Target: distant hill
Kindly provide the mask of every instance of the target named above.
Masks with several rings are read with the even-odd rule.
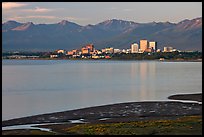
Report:
[[[177,49],[184,50],[202,50],[202,17],[189,20],[184,20],[178,23],[162,22],[138,23],[130,21],[121,20],[113,19],[102,22],[95,25],[90,25],[82,26],[75,23],[64,20],[58,23],[54,24],[34,24],[31,22],[24,23],[20,23],[15,21],[9,21],[2,24],[2,41],[3,51],[22,50],[27,51],[31,50],[44,51],[49,51],[59,49],[64,49],[69,50],[81,47],[88,43],[93,43],[98,50],[105,47],[124,48],[129,48],[131,43],[135,42],[139,43],[139,39],[146,39],[150,41],[158,41],[158,48],[163,49],[164,46],[171,46]]]

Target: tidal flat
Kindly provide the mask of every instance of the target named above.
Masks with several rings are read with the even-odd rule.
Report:
[[[192,101],[202,101],[202,94],[183,94],[178,96],[170,96],[169,99],[177,99],[174,101],[156,101],[136,102],[132,102],[113,104],[86,108],[67,111],[26,117],[21,118],[2,121],[2,127],[6,127],[15,125],[36,124],[34,127],[39,127],[39,129],[23,129],[3,130],[2,133],[4,135],[24,135],[45,134],[49,134],[56,135],[60,134],[77,135],[140,135],[163,135],[172,135],[170,134],[179,135],[202,135],[202,103],[182,102],[177,100],[188,99]],[[41,131],[40,128],[50,129],[48,131]]]

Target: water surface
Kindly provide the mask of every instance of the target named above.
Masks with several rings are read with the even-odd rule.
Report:
[[[3,60],[2,65],[2,120],[27,116],[46,113],[56,112],[94,106],[124,102],[139,101],[144,101],[167,100],[168,96],[179,93],[202,93],[202,62],[168,62],[146,61],[81,61],[59,60]]]

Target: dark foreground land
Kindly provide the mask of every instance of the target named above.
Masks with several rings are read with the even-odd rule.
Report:
[[[169,96],[168,99],[182,100],[186,100],[197,101],[202,102],[202,94],[198,93],[199,94],[180,94]]]
[[[202,135],[202,104],[194,103],[184,103],[176,101],[157,101],[153,102],[131,102],[100,106],[93,107],[61,112],[39,115],[4,121],[2,123],[2,127],[6,126],[27,124],[56,123],[52,124],[39,125],[38,127],[51,129],[52,132],[47,131],[33,130],[29,129],[7,130],[2,131],[2,135],[31,135],[38,134],[36,135],[45,134],[61,134],[76,135],[80,134],[83,135],[87,134],[92,135],[135,135],[172,135],[170,134],[179,135]],[[188,95],[179,95],[179,100],[186,99],[198,101],[202,101],[202,94],[190,94]],[[178,96],[171,96],[170,99],[174,99],[178,100]],[[72,122],[76,119],[75,123]]]

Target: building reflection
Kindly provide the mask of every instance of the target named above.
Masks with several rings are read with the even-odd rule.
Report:
[[[137,88],[138,90],[138,85],[140,85],[139,81],[137,81],[139,77],[139,64],[137,63],[131,63],[130,70],[130,80],[131,84],[130,82],[131,87],[130,85],[131,90],[131,94],[130,98],[132,98],[134,100],[136,97],[138,101],[138,98],[139,100],[138,96],[137,92],[138,94]]]
[[[140,65],[140,93],[139,91],[140,95],[140,100],[153,100],[155,97],[155,82],[156,64],[155,62],[151,63],[153,62],[141,62]]]

